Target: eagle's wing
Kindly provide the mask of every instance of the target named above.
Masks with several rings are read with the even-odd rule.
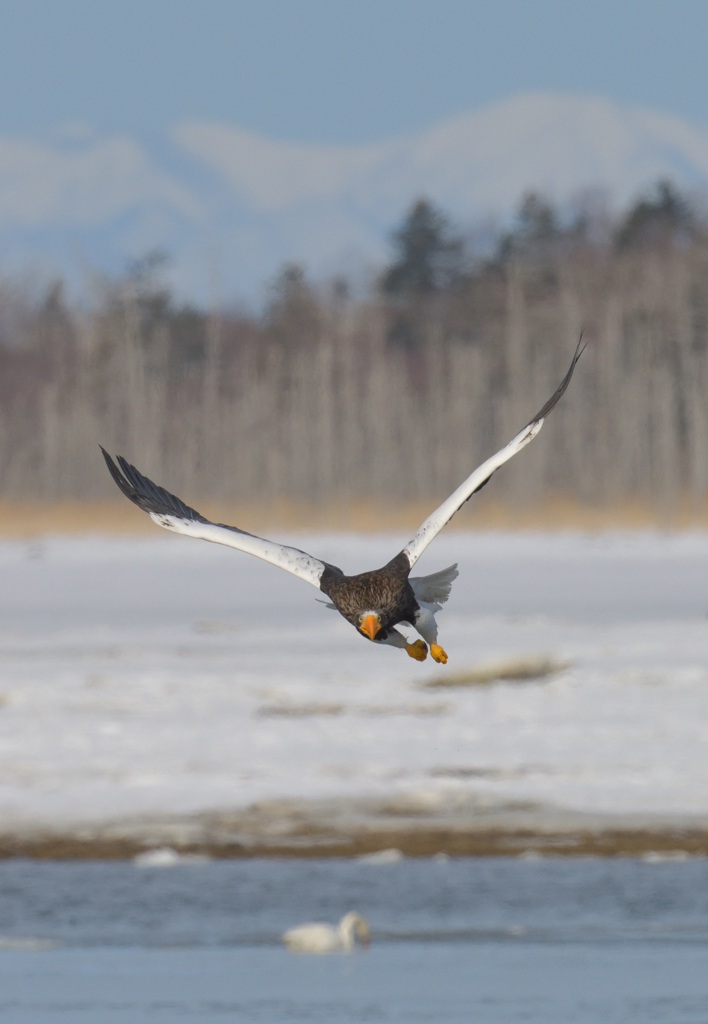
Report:
[[[151,481],[119,455],[117,466],[109,454],[100,447],[111,475],[122,492],[139,507],[148,513],[155,523],[167,529],[185,535],[229,546],[253,555],[282,568],[306,581],[319,589],[321,576],[328,564],[298,549],[269,541],[227,525],[213,523],[185,504],[177,497]]]
[[[407,556],[412,567],[419,558],[425,549],[467,500],[487,483],[496,470],[524,448],[540,431],[545,418],[556,405],[564,393],[571,379],[577,362],[585,347],[581,348],[582,333],[569,369],[555,392],[535,417],[502,449],[477,468],[457,489],[453,494],[426,519],[410,542],[403,550]]]

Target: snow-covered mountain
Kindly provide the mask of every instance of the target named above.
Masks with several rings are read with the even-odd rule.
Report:
[[[624,107],[602,98],[537,94],[520,96],[449,119],[418,134],[368,145],[340,146],[270,140],[225,124],[188,122],[176,125],[164,140],[100,136],[79,125],[69,126],[44,139],[0,138],[0,274],[30,266],[45,274],[60,271],[76,283],[93,267],[114,273],[152,248],[163,247],[174,256],[173,283],[184,296],[203,301],[218,286],[222,298],[256,298],[263,283],[285,259],[304,261],[316,276],[373,266],[385,258],[388,234],[413,199],[425,193],[464,225],[489,216],[507,217],[526,188],[540,189],[562,204],[587,188],[603,188],[614,205],[621,205],[665,175],[682,186],[701,190],[708,184],[708,129],[662,112]]]

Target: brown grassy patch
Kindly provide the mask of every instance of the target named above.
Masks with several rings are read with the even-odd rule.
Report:
[[[344,712],[344,706],[340,704],[328,703],[309,703],[307,704],[278,704],[261,706],[256,712],[257,717],[293,718],[297,719],[324,716],[338,716]]]
[[[374,853],[394,847],[407,856],[430,856],[440,853],[456,856],[519,856],[525,854],[578,856],[626,856],[660,860],[662,856],[677,859],[682,854],[693,856],[708,856],[708,833],[701,829],[623,829],[577,830],[565,833],[540,833],[524,829],[508,831],[498,829],[468,830],[421,826],[414,828],[367,830],[344,836],[303,827],[298,836],[284,841],[243,843],[230,841],[172,842],[171,847],[181,854],[204,854],[218,858],[267,857],[351,857]],[[155,847],[135,839],[104,838],[84,839],[58,834],[48,834],[29,838],[0,837],[0,859],[11,857],[29,857],[39,859],[128,859]]]
[[[490,660],[453,673],[433,677],[420,684],[428,688],[462,687],[488,684],[498,681],[531,681],[547,677],[570,667],[570,662],[555,660],[546,654],[529,654]]]
[[[669,512],[659,510],[647,500],[632,497],[607,506],[590,506],[568,495],[557,494],[524,506],[508,505],[482,497],[473,506],[462,509],[449,528],[471,530],[578,530],[594,532],[609,529],[708,529],[708,500],[685,497]],[[230,523],[251,531],[277,530],[414,531],[437,504],[436,498],[397,505],[362,499],[345,500],[319,505],[285,498],[250,502],[223,503],[186,496],[204,514],[216,521]],[[54,533],[71,534],[97,533],[118,534],[139,534],[153,531],[154,525],[148,517],[125,501],[83,501],[65,500],[53,503],[2,500],[0,504],[0,537],[31,537]]]

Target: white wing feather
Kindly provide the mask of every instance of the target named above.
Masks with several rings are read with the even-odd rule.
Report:
[[[101,449],[112,477],[123,493],[150,516],[157,525],[174,532],[228,546],[260,558],[297,576],[319,589],[321,576],[326,568],[336,568],[298,549],[267,540],[230,526],[212,523],[174,495],[152,482],[124,459],[118,456],[118,467],[105,450]]]
[[[507,445],[477,468],[453,493],[450,497],[427,518],[403,551],[407,556],[412,567],[427,547],[465,502],[489,480],[495,471],[519,452],[540,432],[545,418],[557,403],[569,384],[576,364],[583,350],[581,346],[582,334],[570,367],[562,382],[541,410]]]
[[[319,589],[320,579],[325,568],[325,563],[301,550],[264,539],[224,525],[183,519],[174,516],[150,512],[150,516],[155,523],[174,532],[199,539],[228,546],[260,558],[297,576]]]
[[[481,465],[454,491],[452,495],[427,518],[404,549],[412,567],[427,547],[465,502],[482,486],[486,483],[496,470],[520,451],[537,435],[544,421],[540,420],[525,427],[511,442]]]

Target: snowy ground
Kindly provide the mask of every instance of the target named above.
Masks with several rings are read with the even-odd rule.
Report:
[[[619,534],[598,536],[446,533],[427,551],[419,566],[423,574],[459,561],[461,572],[441,621],[441,642],[451,656],[447,668],[415,663],[399,650],[374,648],[337,615],[317,604],[315,590],[265,563],[227,549],[161,534],[145,539],[63,538],[0,544],[0,813],[3,831],[34,825],[69,826],[80,821],[246,807],[259,800],[405,796],[425,807],[459,792],[490,801],[534,801],[578,811],[708,816],[708,535]],[[546,680],[456,689],[426,689],[423,683],[492,657],[545,651],[571,667]],[[318,535],[285,538],[354,572],[382,564],[400,548],[405,538]]]

